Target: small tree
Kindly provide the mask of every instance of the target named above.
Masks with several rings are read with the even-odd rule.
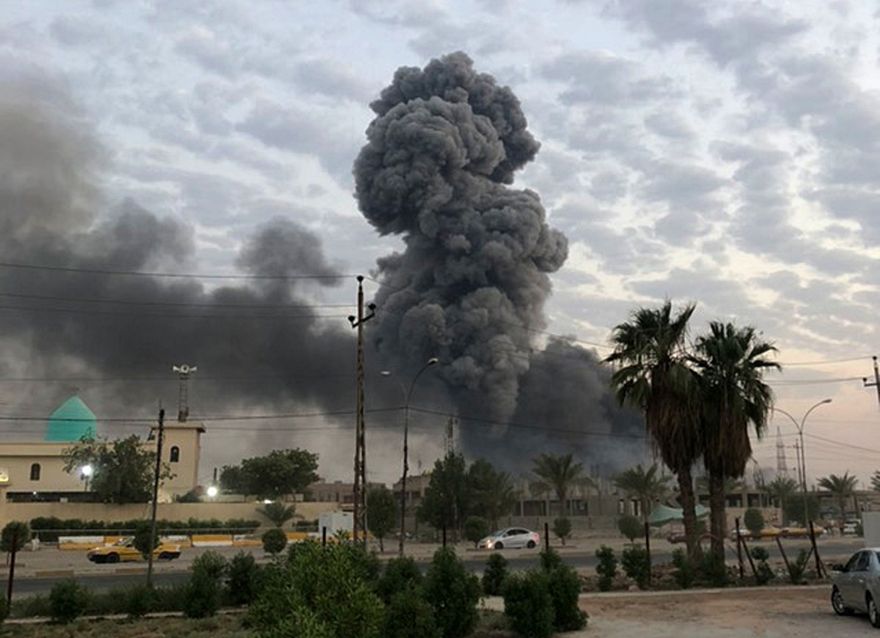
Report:
[[[298,448],[296,449],[274,450],[265,456],[244,459],[240,466],[226,466],[222,469],[220,479],[223,490],[274,500],[286,495],[303,491],[311,484],[320,479],[317,473],[318,455]]]
[[[598,583],[600,591],[609,591],[613,585],[613,580],[617,573],[617,561],[612,548],[603,545],[596,551],[596,555],[598,562],[596,569],[599,579]]]
[[[2,536],[0,536],[0,550],[9,553],[20,551],[31,538],[31,532],[27,523],[19,521],[11,521],[5,525],[2,531]]]
[[[504,581],[507,576],[507,561],[500,553],[494,553],[489,556],[483,575],[482,580],[483,593],[488,596],[494,596],[501,595]]]
[[[425,579],[424,587],[425,597],[434,608],[435,620],[443,638],[463,638],[472,632],[478,620],[477,606],[480,596],[480,584],[476,577],[468,572],[453,550],[446,548],[441,548],[435,553]]]
[[[571,535],[572,527],[571,521],[566,517],[559,517],[554,520],[553,527],[553,533],[560,539],[563,546],[565,546],[566,540]]]
[[[417,512],[418,518],[437,529],[446,528],[452,530],[458,530],[461,516],[468,511],[468,502],[469,492],[467,478],[466,465],[463,455],[450,453],[443,458],[436,461],[424,497],[419,505]]]
[[[159,542],[158,534],[153,534],[151,523],[147,521],[138,522],[133,539],[133,545],[145,558],[158,546]]]
[[[183,592],[183,610],[185,615],[190,618],[202,618],[212,616],[216,613],[222,603],[222,580],[228,568],[227,562],[223,556],[213,551],[208,551],[193,560],[192,575]]]
[[[262,536],[262,540],[264,551],[274,556],[283,551],[287,544],[287,536],[285,532],[278,527],[267,530]]]
[[[369,531],[379,540],[380,551],[384,552],[384,539],[398,524],[398,514],[397,501],[391,491],[384,486],[370,489],[367,494],[367,509],[368,513],[367,522]]]
[[[644,531],[643,525],[636,516],[628,515],[623,515],[618,520],[618,529],[623,536],[629,539],[630,543],[634,543],[635,539],[641,537]]]
[[[646,589],[650,577],[650,573],[647,550],[640,546],[632,546],[623,550],[621,563],[627,575],[635,581],[640,589]]]
[[[288,505],[279,501],[274,501],[266,504],[263,508],[256,510],[265,517],[278,528],[283,528],[284,524],[295,517],[296,508],[294,504]]]
[[[505,583],[503,590],[505,615],[516,633],[527,638],[548,638],[553,634],[554,624],[554,613],[553,600],[549,590],[547,573],[537,570],[533,570],[522,574],[515,574],[510,576]]]
[[[749,532],[752,538],[760,538],[765,525],[764,517],[761,511],[755,508],[748,508],[744,514],[744,525]]]
[[[55,584],[50,591],[49,600],[50,615],[54,622],[66,624],[71,622],[84,613],[89,603],[89,592],[72,579],[68,579]]]
[[[486,519],[478,516],[470,516],[465,520],[464,529],[465,538],[472,543],[476,547],[480,540],[487,536],[489,533],[489,525]]]

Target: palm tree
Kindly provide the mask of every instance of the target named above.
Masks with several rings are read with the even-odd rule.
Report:
[[[663,462],[677,477],[688,551],[690,558],[696,558],[700,551],[696,528],[695,502],[691,469],[699,458],[702,450],[700,438],[698,402],[692,374],[687,366],[683,350],[687,333],[687,326],[696,306],[688,304],[673,317],[671,303],[667,301],[658,309],[640,308],[633,313],[630,321],[615,327],[612,339],[615,350],[604,361],[618,365],[612,376],[611,384],[619,402],[637,408],[644,413],[647,434]]]
[[[660,469],[657,464],[653,464],[646,470],[640,463],[635,468],[631,468],[617,475],[613,480],[615,486],[629,497],[639,499],[644,522],[647,522],[653,503],[664,498],[669,492],[668,477],[659,473]]]
[[[795,480],[785,476],[777,476],[775,479],[766,485],[765,490],[770,497],[774,499],[783,512],[783,520],[786,516],[786,502],[798,492],[798,485]]]
[[[752,427],[759,439],[763,436],[773,404],[773,390],[762,380],[766,369],[780,369],[779,364],[768,359],[767,355],[777,351],[771,343],[763,341],[752,327],[738,328],[731,323],[711,322],[708,334],[697,338],[695,345],[696,354],[691,359],[698,382],[703,408],[701,413],[704,464],[709,476],[710,508],[710,528],[712,551],[718,557],[723,557],[726,526],[725,478],[742,478],[752,454],[749,432]]]
[[[845,521],[847,500],[854,495],[855,489],[857,482],[857,477],[849,474],[847,470],[844,475],[840,476],[832,474],[827,477],[821,478],[817,483],[819,487],[828,491],[837,499],[840,516],[839,525],[842,531]]]
[[[745,487],[745,481],[726,477],[723,482],[723,487],[725,495],[732,495],[741,494]],[[709,493],[710,489],[710,479],[708,475],[703,475],[696,478],[695,483],[699,494]]]
[[[271,521],[277,528],[282,528],[285,523],[295,517],[295,505],[286,506],[285,504],[279,501],[273,501],[258,509],[257,511]]]
[[[471,494],[471,506],[473,514],[487,519],[493,529],[497,528],[499,517],[510,515],[518,500],[518,496],[510,475],[505,472],[496,470],[489,462],[483,459],[477,459],[468,470],[467,479]]]
[[[871,486],[874,491],[880,491],[880,469],[872,475],[871,480]]]
[[[585,475],[583,465],[573,461],[572,454],[558,455],[544,453],[533,460],[533,467],[532,471],[539,479],[532,484],[532,491],[537,492],[554,492],[560,503],[561,514],[565,515],[568,504],[568,497],[572,489],[578,487],[593,487],[594,483],[589,477]]]

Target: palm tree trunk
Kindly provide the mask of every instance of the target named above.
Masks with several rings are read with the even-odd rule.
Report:
[[[726,532],[726,498],[723,475],[709,472],[709,482],[710,502],[711,512],[710,516],[711,520],[711,544],[712,552],[716,558],[723,559],[724,555],[724,544]]]
[[[685,531],[687,550],[689,559],[696,560],[701,553],[699,539],[697,535],[697,522],[695,510],[695,498],[691,470],[690,466],[678,468],[676,475],[678,480],[680,495],[680,502],[683,512],[683,523]]]

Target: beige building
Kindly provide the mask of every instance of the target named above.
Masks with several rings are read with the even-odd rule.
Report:
[[[0,442],[0,487],[5,488],[7,499],[13,502],[87,500],[88,484],[91,468],[85,467],[71,473],[64,471],[64,452],[83,437],[95,437],[97,430],[97,418],[78,396],[72,396],[48,417],[43,441]],[[195,488],[198,482],[202,435],[206,431],[202,423],[188,421],[165,422],[162,457],[174,476],[162,485],[160,500],[168,501]],[[154,424],[142,446],[155,452],[158,424]]]

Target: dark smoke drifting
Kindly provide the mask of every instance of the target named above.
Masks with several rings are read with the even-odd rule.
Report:
[[[536,192],[511,188],[514,173],[534,158],[540,146],[529,132],[520,104],[509,88],[499,87],[491,76],[475,72],[466,54],[455,53],[430,62],[425,68],[402,67],[371,107],[377,115],[367,130],[367,141],[355,163],[357,199],[364,216],[380,233],[400,235],[406,248],[379,261],[378,268],[383,284],[377,298],[379,317],[375,343],[380,355],[397,368],[415,369],[432,355],[444,362],[440,371],[453,405],[460,413],[502,422],[511,418],[538,429],[493,427],[494,436],[505,435],[503,448],[468,426],[461,431],[468,452],[520,464],[555,441],[596,452],[612,439],[550,435],[554,429],[614,434],[638,426],[610,402],[607,380],[594,356],[563,341],[552,342],[545,352],[533,353],[535,337],[545,326],[543,307],[552,290],[548,274],[560,269],[567,256],[567,239],[547,224],[544,209]]]

